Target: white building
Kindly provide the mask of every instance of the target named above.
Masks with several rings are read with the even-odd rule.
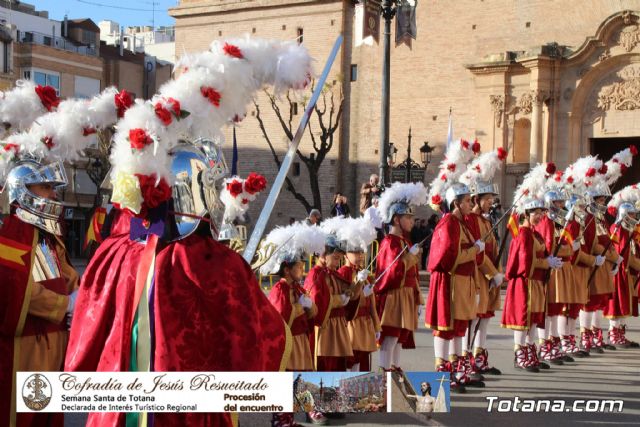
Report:
[[[172,63],[176,63],[175,48],[175,31],[173,27],[160,27],[154,30],[151,26],[137,26],[124,28],[121,35],[121,28],[117,22],[108,20],[99,22],[101,33],[100,39],[108,45],[119,45],[122,38],[123,48],[133,52],[143,52],[150,56],[154,56],[161,61]]]

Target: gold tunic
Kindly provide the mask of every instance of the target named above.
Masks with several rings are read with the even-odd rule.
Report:
[[[387,292],[382,317],[380,321],[383,326],[387,326],[406,329],[412,331],[416,330],[418,326],[417,306],[424,304],[421,294],[417,292],[419,296],[417,300],[415,296],[416,290],[411,287],[404,287],[404,278],[400,288],[394,289]],[[418,258],[406,251],[401,258],[405,268],[405,278],[406,272],[418,263]]]
[[[479,267],[479,274],[477,274],[477,288],[479,295],[479,299],[477,311],[478,314],[484,314],[490,311],[494,312],[500,309],[500,287],[490,287],[490,281],[498,272],[498,271],[492,260],[484,253],[483,260]],[[478,221],[481,236],[489,235],[485,243],[487,248],[493,246],[493,250],[497,250],[497,242],[494,235],[491,231],[492,226],[490,222],[479,216]]]
[[[327,275],[325,285],[329,288],[331,296],[327,315],[324,323],[321,327],[315,326],[316,342],[316,356],[325,356],[342,357],[353,356],[353,354],[345,316],[330,317],[333,309],[343,310],[341,295],[343,291],[341,287],[333,276]]]

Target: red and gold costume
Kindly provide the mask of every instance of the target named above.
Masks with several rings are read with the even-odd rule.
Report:
[[[547,255],[544,240],[536,231],[529,227],[521,226],[515,239],[511,242],[506,269],[506,276],[508,283],[502,319],[502,327],[517,330],[530,330],[535,323],[544,329],[545,323],[545,294],[544,283],[549,265],[546,259]]]
[[[476,317],[477,310],[476,301],[476,293],[477,250],[474,244],[475,240],[465,224],[453,214],[447,214],[438,223],[434,232],[430,249],[428,267],[431,274],[429,292],[426,304],[425,325],[433,330],[434,335],[447,339],[451,339],[455,336],[464,337],[468,322]]]
[[[418,322],[417,307],[422,304],[422,297],[419,291],[418,258],[409,253],[408,249],[411,245],[410,241],[405,238],[390,234],[381,241],[376,266],[376,277],[380,278],[374,289],[376,296],[376,302],[382,330],[380,339],[381,343],[386,336],[398,337],[398,343],[403,344],[404,349],[413,346],[413,333],[417,328]],[[396,257],[404,250],[403,254],[396,261]],[[381,275],[386,269],[386,273]]]
[[[63,244],[60,239],[20,220],[15,215],[6,218],[0,232],[0,275],[2,279],[0,287],[0,316],[2,320],[0,332],[0,360],[1,418],[0,425],[7,426],[45,425],[64,426],[64,414],[28,413],[15,414],[16,390],[16,371],[59,371],[63,367],[68,337],[65,317],[70,295],[78,286],[78,275],[71,265]],[[44,250],[52,257],[47,262],[39,245],[47,246]]]
[[[613,292],[614,288],[613,278],[611,273],[618,258],[618,254],[614,245],[609,245],[610,239],[608,229],[610,228],[605,221],[594,218],[592,214],[588,214],[585,220],[585,224],[591,222],[594,226],[589,226],[588,230],[585,234],[585,245],[591,255],[603,255],[607,258],[605,264],[597,268],[593,277],[588,287],[588,301],[584,308],[587,311],[603,310],[606,306]],[[608,246],[609,248],[605,255],[603,252]]]
[[[310,309],[305,310],[302,305],[298,303],[300,297],[305,291],[299,283],[288,283],[286,279],[282,278],[273,286],[269,294],[269,300],[276,309],[281,315],[291,330],[293,341],[291,356],[286,368],[289,371],[314,371],[314,360],[311,351],[310,339],[309,334],[312,327],[312,319],[318,310],[314,304]]]
[[[209,237],[195,233],[183,239],[158,248],[155,263],[153,288],[149,300],[150,322],[154,340],[150,357],[150,369],[156,371],[277,371],[286,368],[291,349],[291,338],[289,329],[263,293],[251,269],[238,254]],[[64,369],[71,371],[131,371],[132,326],[136,309],[136,274],[143,258],[144,245],[129,239],[129,214],[121,213],[114,226],[111,236],[103,242],[92,259],[83,276]],[[169,426],[201,425],[222,426],[236,425],[237,416],[227,413],[155,413],[154,418],[156,425]],[[124,426],[126,416],[122,413],[91,413],[88,419],[87,426]]]
[[[589,301],[589,285],[587,284],[595,266],[596,256],[601,254],[604,248],[598,245],[597,229],[595,219],[592,214],[588,213],[583,220],[582,243],[580,250],[577,251],[573,258],[574,266],[574,276],[578,285],[575,297],[578,299],[580,304],[587,304]],[[592,283],[605,283],[607,282],[592,280]],[[604,266],[597,269],[606,272]]]
[[[353,355],[347,324],[345,307],[343,306],[341,296],[344,292],[346,284],[336,271],[330,269],[323,265],[320,259],[317,264],[309,272],[305,280],[304,287],[317,308],[317,312],[314,318],[314,336],[313,349],[316,360],[316,367],[318,371],[345,371],[347,358]]]
[[[481,215],[473,212],[465,219],[473,236],[477,240],[487,235],[488,237],[485,242],[485,250],[477,256],[477,262],[479,273],[477,276],[477,286],[479,294],[479,299],[477,311],[477,317],[482,318],[490,318],[495,316],[495,311],[500,308],[500,287],[490,287],[490,281],[498,272],[499,259],[497,259],[498,251],[497,243],[494,235],[492,231],[492,225],[490,221]]]
[[[616,251],[623,259],[619,266],[619,270],[613,279],[614,285],[614,290],[604,310],[604,317],[612,319],[627,317],[632,314],[632,305],[633,301],[630,281],[632,270],[640,271],[640,266],[634,263],[636,259],[631,253],[631,232],[616,224],[613,224],[610,229]]]
[[[365,298],[364,293],[360,292],[359,297],[349,302],[346,307],[348,323],[348,330],[354,355],[348,364],[352,366],[358,362],[360,371],[370,371],[370,365],[369,358],[371,353],[377,350],[377,345],[375,339],[376,332],[382,331],[379,318],[376,308],[376,303],[374,293]],[[349,266],[345,265],[338,270],[339,274],[351,283],[355,283],[358,270],[353,266]],[[373,283],[373,278],[369,277],[369,283]]]
[[[640,248],[636,239],[632,239],[629,260],[629,274],[628,278],[630,297],[630,315],[634,317],[638,317],[638,307],[639,291],[638,282],[640,275]]]

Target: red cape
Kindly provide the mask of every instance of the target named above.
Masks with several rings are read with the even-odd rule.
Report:
[[[156,258],[154,287],[155,336],[154,371],[277,371],[285,368],[291,349],[290,333],[280,315],[272,306],[262,291],[249,265],[236,253],[210,238],[194,234],[159,250]],[[130,362],[131,329],[136,271],[144,245],[130,241],[127,226],[118,226],[126,223],[127,216],[117,223],[112,235],[99,248],[85,271],[78,297],[76,311],[68,349],[65,369],[71,371],[128,371]],[[197,413],[185,414],[159,414],[154,414],[156,425],[169,426],[199,425],[232,426],[232,414]],[[90,414],[87,426],[124,425],[125,415],[116,413]]]
[[[517,237],[511,241],[509,250],[509,254],[505,271],[505,275],[508,281],[508,285],[505,298],[502,319],[502,326],[515,329],[527,329],[530,325],[530,312],[528,309],[528,283],[529,277],[532,272],[533,261],[535,256],[534,251],[534,247],[535,231],[529,227],[520,227]]]

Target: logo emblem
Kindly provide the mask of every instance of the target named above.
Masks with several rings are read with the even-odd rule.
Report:
[[[27,378],[23,385],[22,394],[25,405],[30,409],[34,411],[40,411],[47,407],[51,400],[52,390],[51,384],[47,378],[40,374],[33,374]]]

